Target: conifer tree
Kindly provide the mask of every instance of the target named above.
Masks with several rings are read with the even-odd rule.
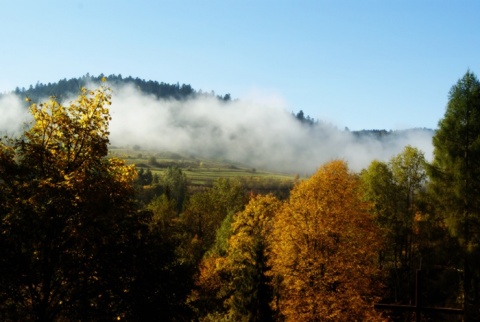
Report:
[[[449,100],[444,117],[439,123],[439,128],[433,139],[434,151],[434,159],[430,168],[431,188],[437,198],[440,213],[444,215],[446,223],[452,235],[456,237],[463,247],[463,261],[462,265],[465,308],[465,321],[478,321],[480,317],[480,253],[480,97],[480,83],[475,75],[469,71],[450,89]]]

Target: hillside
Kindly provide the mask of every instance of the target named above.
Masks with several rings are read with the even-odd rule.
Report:
[[[106,77],[110,86],[127,85],[132,85],[146,94],[150,94],[162,99],[170,99],[183,100],[193,98],[200,96],[215,96],[214,92],[209,93],[193,89],[191,85],[187,84],[170,84],[162,82],[141,79],[130,76],[124,78],[121,74],[117,75],[112,74],[108,76],[101,74],[97,76],[92,76],[88,74],[78,78],[62,79],[55,83],[44,84],[39,82],[35,85],[31,85],[28,89],[18,87],[12,92],[22,98],[29,97],[32,101],[36,102],[41,99],[53,96],[58,98],[67,97],[78,94],[80,88],[92,83],[99,83],[103,77]],[[223,100],[230,100],[230,94],[226,94],[222,96],[218,94],[217,98]]]
[[[374,159],[385,160],[398,153],[407,145],[417,146],[428,155],[431,151],[431,138],[434,130],[424,129],[410,129],[398,131],[372,129],[358,131],[340,130],[336,126],[308,116],[303,111],[289,112],[273,103],[266,105],[239,99],[232,100],[230,94],[220,95],[195,89],[189,84],[173,84],[118,75],[109,75],[106,84],[114,89],[115,100],[112,109],[112,120],[110,128],[110,140],[113,146],[132,150],[136,146],[156,153],[173,152],[187,157],[193,155],[199,159],[220,161],[229,160],[224,167],[212,167],[218,169],[228,167],[233,161],[242,164],[244,169],[253,169],[308,176],[320,165],[332,159],[344,159],[358,172]],[[50,96],[67,99],[74,97],[82,86],[95,87],[105,75],[92,76],[88,74],[78,78],[64,79],[55,83],[31,85],[27,90],[18,88],[12,92],[21,99],[25,108],[27,104],[23,98],[27,97],[36,103]],[[5,123],[7,130],[11,123]]]

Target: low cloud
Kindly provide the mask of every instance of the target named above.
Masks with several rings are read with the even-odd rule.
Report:
[[[358,136],[351,132],[340,130],[330,123],[320,123],[314,126],[304,125],[294,118],[288,110],[288,106],[280,96],[275,94],[256,92],[247,99],[224,102],[212,97],[205,96],[187,101],[161,100],[152,95],[146,95],[129,85],[113,89],[111,112],[110,139],[112,145],[123,147],[138,145],[145,149],[174,152],[184,155],[208,158],[214,158],[225,161],[240,162],[250,167],[274,170],[305,175],[311,174],[324,163],[336,159],[344,159],[354,171],[359,171],[368,166],[371,161],[375,159],[386,161],[396,154],[400,153],[407,144],[416,147],[424,152],[427,159],[431,159],[433,149],[431,141],[433,132],[421,130],[413,131],[396,131],[380,140],[372,136]],[[19,134],[23,126],[30,118],[24,102],[14,95],[2,95],[0,99],[0,134],[15,135]]]
[[[144,95],[129,85],[115,89],[112,102],[111,143],[117,146],[129,146],[138,145],[143,148],[175,152],[183,154],[241,162],[252,167],[304,174],[311,174],[322,164],[334,159],[342,159],[348,162],[350,167],[357,172],[366,167],[374,159],[386,161],[396,154],[400,153],[407,144],[421,149],[429,160],[433,150],[431,142],[432,131],[398,131],[381,140],[367,136],[358,137],[351,132],[338,130],[334,125],[321,123],[311,127],[303,125],[292,116],[281,98],[270,95],[267,99],[258,94],[261,99],[238,100],[225,103],[212,97],[203,97],[188,101],[159,100],[152,96]]]
[[[32,120],[24,104],[18,96],[12,94],[0,95],[0,133],[3,137],[3,135],[13,136],[17,135],[21,132],[22,128],[27,121]]]

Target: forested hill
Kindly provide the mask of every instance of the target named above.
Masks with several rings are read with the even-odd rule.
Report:
[[[223,95],[218,95],[213,91],[209,91],[195,90],[190,84],[172,84],[150,80],[146,80],[130,76],[124,77],[120,74],[117,75],[113,74],[108,76],[101,74],[97,76],[93,76],[87,73],[86,75],[76,78],[67,79],[65,78],[54,83],[44,84],[38,81],[36,85],[30,85],[28,89],[18,87],[12,92],[22,99],[29,97],[34,102],[39,102],[49,97],[54,96],[59,99],[71,97],[75,97],[81,88],[87,86],[92,83],[99,83],[105,76],[109,86],[115,87],[125,85],[131,85],[148,95],[153,95],[160,99],[186,100],[201,97],[214,97],[221,101],[230,101],[232,96],[228,93]],[[375,129],[371,130],[351,131],[356,138],[360,139],[368,137],[381,140],[396,134],[404,134],[405,131],[388,131],[383,129],[379,130]],[[300,109],[298,113],[292,112],[292,116],[305,126],[314,127],[322,124],[322,122],[307,115]],[[433,132],[430,129],[412,129],[417,132],[420,131]],[[347,127],[345,131],[350,132]],[[413,130],[405,130],[409,132]]]
[[[107,78],[109,86],[125,85],[132,84],[138,89],[147,94],[154,95],[158,98],[165,99],[170,99],[183,100],[193,98],[200,96],[215,96],[215,92],[205,92],[193,89],[191,85],[187,84],[170,84],[162,82],[140,79],[129,76],[124,78],[121,74],[117,75],[112,75],[106,76],[102,74],[96,76],[92,76],[88,74],[78,78],[62,79],[55,83],[51,83],[45,84],[38,82],[35,86],[31,85],[28,89],[17,87],[13,92],[17,95],[23,98],[27,97],[37,102],[42,99],[53,96],[59,98],[77,95],[80,89],[90,83],[100,82],[103,77]],[[219,100],[230,101],[230,94],[216,96]]]

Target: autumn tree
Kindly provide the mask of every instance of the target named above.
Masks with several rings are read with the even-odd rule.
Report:
[[[198,266],[196,277],[196,284],[189,299],[189,304],[196,312],[197,316],[204,317],[212,312],[222,311],[225,298],[219,290],[223,280],[218,277],[222,274],[222,269],[228,246],[228,239],[231,235],[231,225],[233,221],[233,215],[243,209],[248,198],[243,184],[240,180],[223,178],[215,181],[212,187],[194,193],[188,200],[184,211],[179,218],[183,233],[181,245],[177,249],[180,256]],[[219,319],[211,316],[215,321]]]
[[[230,226],[224,227],[230,231],[219,230],[217,242],[220,244],[213,251],[207,255],[200,265],[201,269],[197,282],[199,287],[196,298],[204,301],[217,302],[216,306],[208,306],[204,304],[204,309],[209,309],[207,316],[217,320],[248,321],[273,321],[275,316],[270,304],[273,298],[273,286],[271,282],[271,277],[267,273],[270,269],[268,263],[269,242],[268,238],[271,233],[273,219],[281,204],[273,195],[260,196],[253,197],[247,205],[244,211],[236,213],[231,220]]]
[[[271,276],[267,274],[270,270],[268,259],[270,249],[269,238],[272,232],[274,218],[282,204],[272,195],[260,196],[253,197],[244,210],[234,215],[232,227],[232,235],[228,241],[229,246],[227,252],[227,267],[233,277],[230,283],[232,294],[226,303],[229,310],[228,314],[234,321],[273,321],[275,315],[270,305],[273,298],[273,288]]]
[[[135,169],[123,161],[113,158],[107,158],[110,92],[105,86],[93,91],[83,88],[78,99],[65,106],[54,98],[43,104],[31,104],[30,110],[33,120],[27,130],[19,138],[3,138],[0,144],[0,314],[3,320],[33,320],[44,321],[81,319],[106,320],[128,316],[128,306],[124,296],[133,278],[130,274],[135,236],[139,236],[144,226],[134,210],[132,183],[135,177]]]
[[[231,289],[229,282],[233,277],[228,268],[226,256],[229,247],[228,240],[232,234],[233,213],[229,213],[224,219],[216,232],[215,240],[211,248],[206,252],[201,260],[198,264],[198,271],[195,278],[195,285],[189,297],[188,301],[201,321],[216,321],[229,320],[225,303],[231,295]]]
[[[480,305],[480,212],[480,83],[475,75],[469,70],[450,90],[448,103],[445,114],[433,139],[434,151],[434,159],[430,168],[431,190],[437,197],[438,211],[444,216],[446,225],[462,246],[463,260],[461,267],[463,274],[463,283],[465,307],[465,321],[475,321],[480,319],[479,309]]]
[[[271,256],[272,274],[281,280],[277,304],[286,321],[340,321],[379,320],[380,316],[373,308],[375,292],[379,287],[376,278],[378,273],[377,252],[380,245],[379,235],[370,212],[370,204],[362,201],[359,177],[351,173],[343,161],[333,161],[321,167],[310,179],[295,186],[289,199],[275,218],[271,243],[272,247]]]

